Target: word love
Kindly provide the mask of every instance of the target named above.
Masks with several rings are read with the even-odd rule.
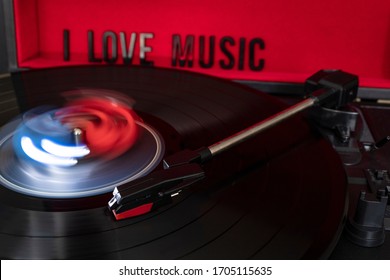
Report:
[[[132,64],[135,54],[136,47],[138,43],[138,56],[141,65],[153,66],[153,61],[147,60],[145,56],[153,50],[148,44],[148,40],[153,39],[154,35],[153,33],[140,33],[138,34],[134,32],[129,34],[122,32],[116,33],[112,31],[107,31],[102,34],[101,42],[102,44],[102,56],[99,57],[95,52],[95,48],[94,31],[90,30],[87,33],[88,57],[88,61],[92,63],[100,62],[115,63],[119,60],[119,47],[121,51],[121,59],[124,64]],[[65,62],[70,60],[70,30],[63,30],[63,39],[64,45],[63,58]]]

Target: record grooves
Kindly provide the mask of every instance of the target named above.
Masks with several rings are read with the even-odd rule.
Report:
[[[205,165],[206,179],[177,198],[174,203],[143,216],[116,222],[105,207],[110,193],[92,197],[69,199],[29,197],[12,191],[4,187],[0,187],[0,218],[8,223],[2,223],[0,232],[1,258],[16,258],[133,259],[271,259],[321,258],[326,256],[337,238],[345,214],[346,180],[344,171],[337,155],[328,143],[313,132],[303,117],[299,115],[217,157]],[[124,93],[136,101],[134,109],[144,122],[158,131],[165,143],[165,156],[186,148],[194,149],[209,145],[283,109],[286,105],[266,95],[235,83],[198,74],[153,68],[111,66],[107,67],[72,67],[15,73],[12,78],[23,111],[45,104],[61,106],[64,102],[61,93],[79,88],[107,89]]]

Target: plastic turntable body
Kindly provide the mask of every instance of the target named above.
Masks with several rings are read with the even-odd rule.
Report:
[[[299,4],[281,0],[269,2],[191,1],[184,5],[180,1],[137,3],[122,1],[93,1],[3,0],[4,22],[0,29],[1,70],[6,73],[0,76],[1,119],[0,148],[0,257],[9,259],[48,259],[250,259],[389,258],[389,144],[388,106],[384,104],[390,95],[390,70],[388,62],[390,3],[378,0],[367,8],[365,1],[313,3],[303,0]],[[168,159],[188,151],[198,151],[283,111],[320,87],[332,88],[332,93],[343,91],[339,79],[328,79],[312,74],[321,69],[340,69],[358,75],[361,87],[350,95],[358,98],[346,105],[340,94],[337,102],[301,112],[201,163],[190,157],[191,168],[182,168],[179,175],[166,175]],[[130,189],[131,215],[117,207]],[[164,171],[164,188],[156,190],[154,183]]]

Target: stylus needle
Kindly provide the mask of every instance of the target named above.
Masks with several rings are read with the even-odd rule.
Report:
[[[143,214],[171,202],[171,198],[183,189],[204,178],[205,176],[203,169],[197,163],[190,163],[178,166],[169,169],[156,171],[148,176],[140,178],[129,183],[116,188],[113,193],[113,198],[109,201],[108,206],[113,213],[116,219],[119,220]]]

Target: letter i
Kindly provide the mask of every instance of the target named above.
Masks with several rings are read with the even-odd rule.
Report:
[[[70,41],[70,33],[68,29],[64,29],[63,32],[63,60],[65,61],[69,61],[70,59],[70,53],[69,49]]]

